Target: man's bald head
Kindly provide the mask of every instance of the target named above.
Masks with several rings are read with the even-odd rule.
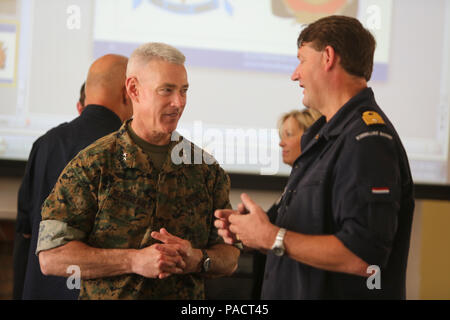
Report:
[[[86,95],[86,105],[91,104],[95,104],[102,105],[110,109],[118,115],[123,120],[130,118],[132,114],[132,109],[131,104],[128,100],[125,87],[126,73],[128,58],[120,55],[108,54],[97,59],[91,66],[88,73],[85,89]]]

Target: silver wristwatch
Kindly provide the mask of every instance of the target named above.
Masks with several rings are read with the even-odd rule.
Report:
[[[277,234],[275,241],[271,248],[271,249],[275,255],[279,256],[283,256],[285,251],[284,242],[284,238],[286,233],[286,229],[282,228],[281,227]]]

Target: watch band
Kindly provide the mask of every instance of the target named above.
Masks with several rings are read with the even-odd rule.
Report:
[[[287,230],[284,228],[280,228],[277,234],[274,244],[273,244],[271,249],[274,253],[275,255],[280,256],[284,255],[285,248],[284,245],[284,238]]]
[[[287,230],[284,228],[280,228],[280,229],[277,234],[276,239],[277,241],[281,241],[282,244],[283,241]]]
[[[203,257],[202,256],[201,265],[201,272],[204,273],[208,272],[210,268],[211,260],[207,253],[207,250],[205,249],[201,249]]]

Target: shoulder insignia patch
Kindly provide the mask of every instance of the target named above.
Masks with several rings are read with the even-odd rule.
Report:
[[[377,112],[371,111],[367,111],[362,114],[362,118],[363,120],[368,126],[378,124],[385,124],[384,120],[382,118]]]

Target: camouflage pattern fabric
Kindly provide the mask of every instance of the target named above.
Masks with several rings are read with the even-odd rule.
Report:
[[[217,163],[188,164],[184,163],[175,164],[171,157],[171,152],[180,141],[171,141],[168,157],[161,171],[157,172],[152,167],[151,159],[133,142],[126,128],[128,121],[118,131],[98,140],[78,154],[62,172],[54,189],[43,204],[41,227],[37,252],[62,245],[71,240],[80,240],[93,247],[102,248],[143,248],[158,242],[150,237],[151,231],[158,231],[163,227],[173,234],[191,242],[194,248],[204,248],[223,242],[213,225],[215,208],[231,208],[229,200],[230,181],[228,176]],[[80,299],[204,299],[204,280],[199,274],[174,275],[165,279],[150,279],[134,274],[127,274],[119,276],[102,278],[91,280],[82,280]],[[192,152],[202,150],[189,142]],[[192,158],[185,153],[183,159]]]

